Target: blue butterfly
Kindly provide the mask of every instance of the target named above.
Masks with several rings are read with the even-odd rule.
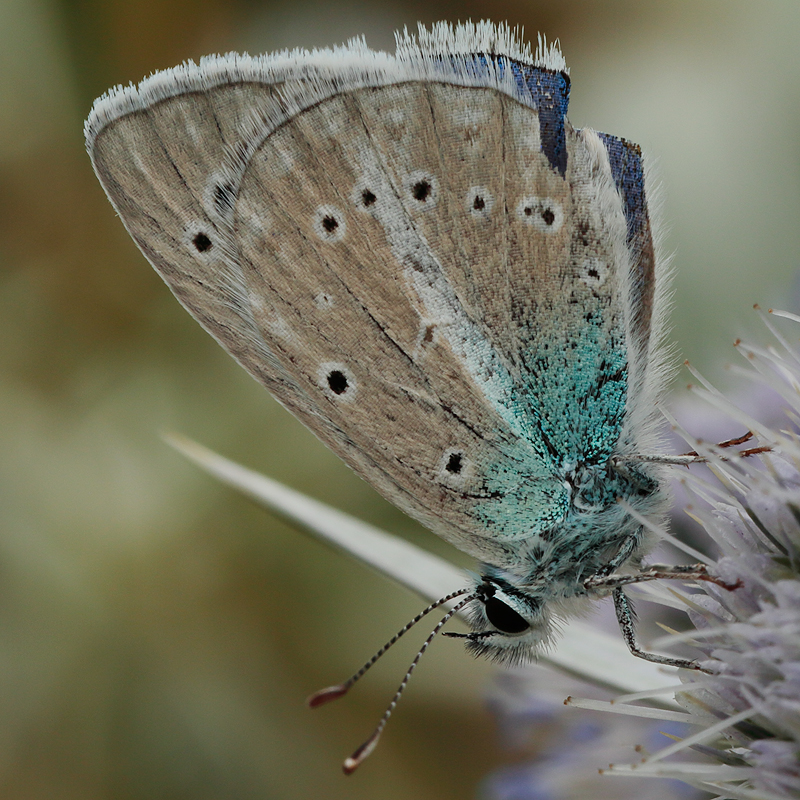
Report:
[[[692,662],[642,653],[635,644],[630,604],[621,586],[658,577],[703,577],[701,568],[639,569],[652,544],[644,520],[661,521],[667,505],[658,465],[636,457],[659,449],[655,399],[664,388],[665,272],[655,256],[639,146],[617,137],[572,127],[566,117],[570,80],[558,48],[541,44],[535,56],[505,27],[480,23],[399,36],[396,56],[370,51],[361,40],[335,50],[205,58],[150,77],[137,87],[117,88],[97,100],[86,125],[87,146],[97,175],[134,240],[183,305],[245,368],[352,468],[398,507],[481,562],[479,578],[455,596],[470,611],[472,631],[462,635],[470,651],[512,664],[534,657],[552,638],[555,623],[591,598],[612,593],[626,640],[634,654],[668,665],[695,666]]]

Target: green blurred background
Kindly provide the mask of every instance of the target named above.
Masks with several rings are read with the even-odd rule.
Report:
[[[443,554],[448,548],[380,500],[267,396],[183,311],[129,240],[93,176],[82,142],[82,122],[94,98],[107,88],[210,52],[326,46],[363,33],[372,47],[393,48],[392,30],[418,21],[492,18],[560,39],[573,77],[571,121],[639,141],[656,162],[663,187],[666,250],[675,253],[676,301],[673,319],[680,352],[719,380],[733,338],[754,328],[752,302],[798,310],[795,278],[800,240],[798,123],[800,3],[795,2],[616,2],[478,2],[179,0],[0,0],[0,665],[0,795],[4,798],[461,798],[474,796],[479,779],[504,760],[481,695],[491,669],[465,656],[457,641],[436,642],[375,754],[354,778],[343,778],[339,761],[370,732],[418,642],[399,647],[348,699],[312,713],[302,706],[307,693],[345,677],[421,606],[418,599],[288,528],[188,465],[158,438],[162,430],[178,430],[240,461]]]

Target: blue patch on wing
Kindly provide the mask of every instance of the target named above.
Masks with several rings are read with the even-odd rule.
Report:
[[[542,435],[553,451],[552,457],[558,468],[570,463],[604,463],[613,452],[619,437],[627,404],[627,357],[621,327],[607,326],[603,318],[604,310],[597,305],[590,310],[588,299],[585,314],[576,324],[539,333],[530,350],[522,354],[524,371],[535,378],[539,425]]]
[[[542,68],[510,59],[504,56],[476,54],[472,57],[476,75],[485,72],[488,76],[490,60],[494,62],[503,76],[506,68],[510,69],[520,93],[529,97],[533,106],[537,111],[540,127],[540,140],[542,149],[551,167],[564,177],[566,173],[567,161],[566,136],[565,124],[569,101],[570,79],[566,73]]]
[[[504,456],[493,463],[485,465],[485,484],[482,488],[483,495],[475,504],[473,513],[478,522],[500,541],[523,541],[535,536],[544,534],[562,522],[568,513],[570,505],[570,492],[564,481],[551,474],[544,474],[537,459],[530,459],[526,452],[529,448],[526,443],[520,442],[504,448]]]
[[[642,352],[646,352],[650,333],[653,302],[655,263],[654,249],[645,193],[641,148],[637,145],[624,139],[603,133],[597,133],[608,152],[612,174],[622,199],[627,225],[627,243],[631,254],[632,272],[633,331],[642,346]]]
[[[514,61],[508,61],[520,89],[528,92],[538,113],[541,147],[552,168],[564,177],[566,172],[567,160],[565,121],[568,108],[570,85],[569,77],[565,73],[533,66]]]

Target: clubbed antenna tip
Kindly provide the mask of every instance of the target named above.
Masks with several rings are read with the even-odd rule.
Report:
[[[343,763],[343,772],[347,775],[352,774],[363,761],[372,753],[376,746],[380,737],[381,730],[376,730],[370,738],[364,743],[349,757]]]
[[[309,708],[316,708],[345,695],[349,691],[350,685],[343,683],[324,688],[314,693],[307,698],[306,703]]]

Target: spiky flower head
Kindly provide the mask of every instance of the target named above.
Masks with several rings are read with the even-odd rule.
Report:
[[[736,342],[746,364],[731,369],[762,388],[765,406],[770,406],[769,395],[778,396],[784,407],[783,425],[769,427],[739,408],[699,376],[693,391],[721,414],[754,432],[758,446],[769,450],[745,458],[697,440],[691,443],[707,460],[707,472],[687,471],[681,480],[690,501],[685,510],[700,524],[720,555],[709,563],[713,572],[740,587],[732,592],[708,583],[689,591],[670,586],[669,604],[674,606],[676,596],[684,604],[692,629],[652,643],[656,649],[690,643],[699,654],[706,673],[684,670],[679,673],[682,684],[674,696],[682,712],[649,710],[648,715],[673,722],[683,720],[689,727],[689,734],[629,765],[613,765],[603,771],[610,774],[676,778],[720,797],[741,800],[786,800],[800,796],[800,443],[797,432],[800,415],[800,352],[767,315],[761,314],[775,340],[767,347]],[[630,715],[643,693],[593,706]],[[774,313],[789,320],[789,334],[797,338],[798,317]],[[657,592],[646,588],[651,600]],[[578,700],[575,705],[592,706]]]

